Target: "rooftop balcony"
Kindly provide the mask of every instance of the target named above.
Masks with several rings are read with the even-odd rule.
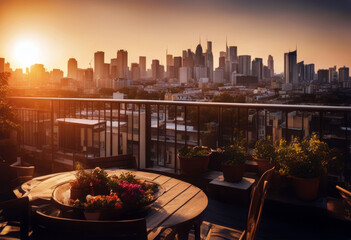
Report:
[[[206,218],[225,225],[238,227],[235,218],[227,213],[225,209],[230,209],[246,216],[246,205],[250,188],[245,189],[233,186],[216,185],[212,181],[221,176],[220,166],[211,160],[207,174],[195,177],[182,176],[177,153],[183,146],[203,145],[215,149],[220,146],[229,145],[235,141],[238,131],[245,137],[247,151],[251,153],[257,140],[271,136],[275,142],[281,139],[291,140],[310,136],[315,133],[331,147],[338,149],[344,166],[343,170],[330,173],[326,182],[320,192],[317,200],[309,202],[300,201],[289,191],[270,191],[265,212],[267,218],[262,237],[267,240],[273,237],[284,239],[284,231],[291,231],[296,227],[296,233],[306,234],[299,237],[293,234],[294,238],[307,239],[315,238],[319,231],[315,229],[304,229],[299,220],[299,214],[310,214],[313,221],[322,216],[334,223],[346,222],[350,221],[334,208],[342,206],[342,202],[334,186],[350,179],[351,128],[350,123],[351,107],[302,105],[260,104],[219,103],[166,101],[57,98],[28,98],[19,97],[11,99],[17,112],[21,127],[17,135],[17,139],[22,160],[32,163],[43,173],[73,170],[77,161],[89,161],[89,159],[118,159],[118,156],[132,155],[135,159],[137,169],[162,173],[180,178],[191,182],[205,190],[211,199]],[[257,180],[257,163],[253,160],[246,163],[245,177]],[[269,220],[281,228],[274,234],[268,234],[269,230],[274,231]],[[339,225],[340,237],[345,235],[343,225]],[[285,211],[291,218],[281,215],[280,211]],[[325,230],[328,234],[332,234],[332,230]],[[285,220],[279,224],[280,217]],[[232,205],[236,201],[240,205]]]

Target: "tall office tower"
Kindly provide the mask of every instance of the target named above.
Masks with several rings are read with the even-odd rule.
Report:
[[[167,78],[171,79],[175,77],[174,62],[173,55],[169,54],[166,54],[166,64]]]
[[[182,53],[182,55],[183,59],[187,57],[188,57],[188,55],[187,50],[183,50]]]
[[[112,79],[118,78],[117,77],[117,58],[112,58],[110,64],[110,75]]]
[[[103,87],[106,88],[111,88],[112,86],[112,82],[110,78],[110,64],[106,63],[104,63],[103,81]]]
[[[118,78],[120,78],[127,79],[128,71],[128,52],[122,49],[117,51],[117,74]]]
[[[87,68],[85,71],[85,77],[84,88],[94,88],[95,86],[94,82],[94,78],[93,69],[91,68]]]
[[[158,74],[158,76],[159,74],[158,79],[163,79],[165,75],[165,70],[164,65],[159,65],[159,69]]]
[[[169,54],[167,54],[166,57],[166,66],[173,66],[174,64],[173,55]]]
[[[68,61],[68,67],[67,76],[68,78],[77,79],[77,71],[78,67],[77,60],[74,58],[70,58]]]
[[[222,51],[219,52],[219,57],[225,57],[226,59],[226,52]]]
[[[237,60],[237,46],[230,46],[229,49],[229,53],[228,60],[231,61]]]
[[[131,73],[132,77],[131,75],[132,80],[139,80],[140,78],[140,71],[139,64],[137,63],[132,63],[131,66]]]
[[[263,62],[262,58],[255,58],[252,62],[252,75],[257,77],[259,81],[263,79]]]
[[[5,59],[4,58],[0,58],[0,73],[3,73],[5,70]]]
[[[4,72],[12,73],[10,72],[12,72],[12,68],[10,67],[10,63],[8,62],[7,61],[4,65]]]
[[[182,84],[187,84],[191,78],[191,71],[190,71],[191,69],[187,67],[183,67],[179,68],[179,83]]]
[[[314,80],[315,70],[315,65],[313,64],[308,64],[304,66],[305,70],[305,74],[304,79],[306,81],[312,81]]]
[[[203,52],[201,44],[198,44],[196,49],[195,56],[195,66],[204,66],[204,63]]]
[[[226,61],[225,56],[221,56],[220,58],[219,56],[219,68],[225,69],[225,63]]]
[[[268,60],[267,62],[268,68],[270,71],[270,76],[273,77],[274,75],[274,63],[273,56],[271,55],[268,56]]]
[[[210,81],[212,82],[213,80],[213,58],[212,47],[212,43],[211,41],[207,41],[206,59],[206,66],[208,69],[208,76]]]
[[[94,74],[95,86],[99,88],[101,88],[103,84],[102,85],[102,81],[104,73],[104,52],[100,51],[94,53]]]
[[[85,78],[85,69],[78,68],[77,71],[77,78],[76,78],[80,86],[82,87],[84,86]]]
[[[152,73],[152,79],[157,80],[155,79],[159,79],[159,65],[160,67],[159,62],[159,60],[155,59],[153,60],[152,61],[151,67]]]
[[[344,67],[339,68],[338,73],[339,71],[339,83],[341,83],[348,82],[349,80],[349,68],[344,66]]]
[[[216,83],[223,83],[224,81],[224,69],[220,67],[219,67],[217,68],[216,68],[213,74],[213,82]]]
[[[305,68],[304,61],[300,61],[302,62],[297,63],[298,73],[298,81],[301,82],[305,80],[305,73],[304,75],[305,71]]]
[[[269,66],[263,66],[263,79],[269,79],[271,76],[271,72],[268,67]]]
[[[50,80],[49,79],[45,79],[46,74],[45,74],[46,72],[43,64],[35,64],[31,66],[30,67],[30,71],[29,78],[31,87],[32,86],[37,86],[43,84],[46,80]]]
[[[337,81],[338,74],[337,73],[336,66],[332,67],[334,68],[329,68],[329,83],[336,83]]]
[[[139,56],[139,62],[140,74],[140,78],[145,78],[146,76],[146,57],[144,56]]]
[[[167,66],[167,77],[168,79],[172,79],[176,78],[175,73],[175,67],[173,66]]]
[[[58,69],[53,69],[50,73],[50,81],[55,83],[59,83],[62,78],[63,78],[64,74],[62,70]]]
[[[182,66],[182,57],[178,56],[179,57],[174,57],[174,69],[175,79],[176,77],[179,81],[179,70]]]
[[[243,75],[247,76],[251,75],[251,56],[249,55],[242,55],[240,56],[239,57],[239,74],[243,74]]]
[[[298,84],[298,80],[297,61],[297,50],[294,50],[296,51],[285,53],[284,56],[284,73],[285,83],[289,83],[295,86]]]
[[[202,78],[207,78],[207,68],[203,66],[195,66],[194,69],[194,78],[198,81]]]
[[[329,81],[329,70],[325,69],[320,69],[320,71],[319,69],[317,73],[318,77],[318,82],[321,83],[328,83]]]

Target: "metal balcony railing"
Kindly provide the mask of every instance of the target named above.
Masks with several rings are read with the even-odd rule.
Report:
[[[18,136],[21,147],[49,153],[44,161],[55,162],[55,154],[60,153],[68,155],[83,154],[87,157],[105,157],[126,154],[133,154],[137,160],[138,168],[145,168],[157,165],[177,170],[179,166],[176,155],[181,147],[189,145],[206,145],[213,148],[223,145],[231,144],[236,138],[236,133],[241,132],[246,140],[248,150],[252,149],[256,140],[271,135],[275,141],[283,138],[290,140],[296,137],[301,138],[316,133],[332,147],[339,148],[343,154],[345,161],[350,161],[350,141],[351,125],[349,127],[351,107],[334,106],[264,104],[193,102],[142,100],[127,100],[80,98],[53,98],[15,97],[11,99],[16,108],[21,127]]]

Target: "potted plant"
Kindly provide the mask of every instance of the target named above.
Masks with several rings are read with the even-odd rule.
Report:
[[[319,140],[316,134],[312,134],[311,138],[305,138],[301,141],[295,139],[288,145],[286,145],[285,158],[286,158],[288,171],[290,176],[292,176],[292,181],[295,192],[301,200],[312,200],[317,199],[320,182],[321,177],[326,173],[326,167],[328,162],[331,157],[330,150],[328,146],[325,142]]]
[[[92,193],[91,192],[92,188],[91,187],[91,174],[85,171],[83,167],[79,164],[77,164],[77,171],[75,175],[76,179],[70,182],[71,187],[70,190],[70,198],[74,200],[78,199],[82,201],[84,201],[87,195]]]
[[[225,181],[230,182],[237,182],[241,181],[245,170],[245,163],[248,158],[248,155],[245,148],[240,144],[236,144],[232,145],[223,147],[217,149],[217,152],[221,154],[222,162],[222,168],[224,179]]]
[[[110,192],[108,185],[109,180],[107,172],[102,169],[98,167],[96,167],[91,173],[91,181],[92,191],[92,195],[108,195]]]
[[[287,164],[287,160],[286,156],[289,150],[287,142],[285,139],[281,139],[278,144],[275,148],[275,158],[274,163],[275,169],[272,178],[272,182],[271,187],[276,190],[280,190],[287,187],[288,185],[288,175],[289,173]]]
[[[198,175],[203,173],[207,171],[208,166],[209,162],[209,156],[211,153],[211,149],[207,147],[201,146],[188,147],[184,147],[179,150],[178,155],[178,160],[179,158],[181,172],[186,175]]]
[[[273,142],[271,136],[267,136],[267,138],[265,139],[261,139],[256,142],[253,155],[254,160],[257,161],[259,174],[261,175],[268,170],[274,167],[275,163],[276,155],[275,147]]]

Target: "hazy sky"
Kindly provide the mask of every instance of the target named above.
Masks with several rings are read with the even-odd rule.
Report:
[[[11,64],[11,68],[24,67],[20,60],[22,49],[18,47],[24,42],[31,43],[25,46],[36,48],[34,61],[45,65],[46,69],[59,68],[67,72],[67,60],[72,57],[77,59],[79,67],[84,68],[88,67],[95,51],[105,51],[105,62],[109,63],[111,58],[115,58],[118,49],[127,49],[129,56],[129,63],[138,61],[138,55],[147,55],[147,66],[151,65],[151,60],[157,58],[164,64],[166,50],[177,57],[182,54],[182,50],[190,48],[194,51],[200,36],[203,49],[206,50],[206,40],[212,40],[215,66],[218,66],[219,51],[225,50],[225,41],[227,35],[228,45],[238,46],[238,54],[262,58],[266,65],[268,55],[273,54],[276,72],[283,72],[283,53],[298,48],[298,61],[303,60],[307,63],[315,63],[317,68],[326,68],[336,65],[340,67],[344,65],[351,66],[351,0],[244,0],[84,0],[48,0],[34,1],[0,0],[0,57],[5,57]]]

